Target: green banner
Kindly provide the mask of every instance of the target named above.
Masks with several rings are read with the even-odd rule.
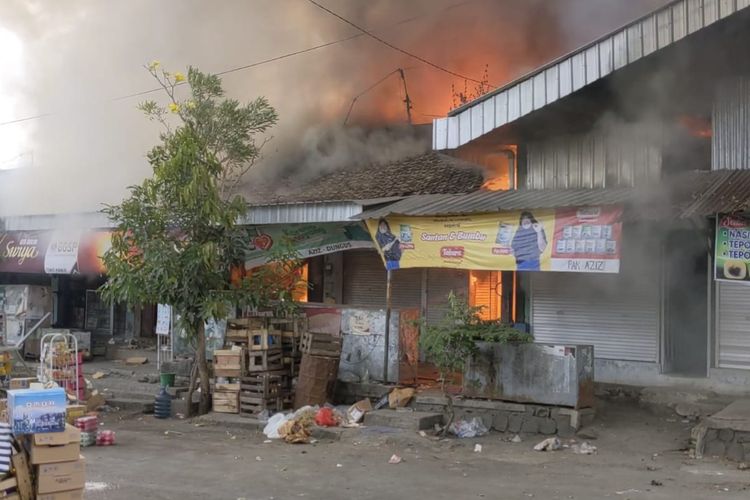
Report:
[[[373,248],[372,239],[364,226],[358,222],[349,223],[321,223],[287,224],[256,226],[251,229],[251,238],[246,255],[245,265],[246,269],[251,269],[262,265],[266,263],[275,247],[283,241],[288,240],[301,258],[305,258],[337,252],[345,250],[364,248]]]
[[[715,270],[715,279],[722,281],[737,281],[750,283],[750,218],[732,215],[718,215],[717,219],[714,262]]]

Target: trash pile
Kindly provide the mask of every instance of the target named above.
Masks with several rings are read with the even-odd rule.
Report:
[[[99,430],[99,420],[96,412],[89,412],[86,405],[69,403],[69,399],[75,400],[81,389],[75,388],[72,395],[69,386],[59,387],[54,382],[40,383],[30,378],[19,379],[11,379],[10,386],[15,388],[7,390],[7,399],[0,400],[0,475],[0,497],[16,498],[22,500],[30,500],[35,498],[56,499],[82,499],[85,482],[85,459],[80,453],[82,447],[114,444],[114,432]]]
[[[563,449],[571,449],[574,453],[584,455],[591,455],[597,453],[597,447],[586,441],[579,443],[574,439],[568,440],[568,442],[564,443],[557,437],[554,437],[545,439],[534,446],[534,450],[542,452],[551,451],[555,451]]]

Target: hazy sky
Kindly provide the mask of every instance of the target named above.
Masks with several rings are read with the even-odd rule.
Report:
[[[358,31],[305,0],[126,0],[102,2],[95,0],[2,0],[0,8],[0,123],[39,115],[43,117],[0,126],[0,215],[94,211],[104,202],[117,202],[128,185],[138,182],[150,172],[143,155],[157,140],[158,129],[142,117],[135,107],[145,96],[118,99],[154,87],[143,65],[157,58],[167,69],[183,70],[190,64],[210,72],[220,72],[358,35]],[[479,78],[487,65],[490,83],[499,85],[666,2],[662,0],[318,0],[326,6],[398,46],[460,74]],[[300,159],[306,148],[315,148],[316,131],[342,123],[353,97],[397,68],[404,68],[416,122],[426,122],[449,111],[453,85],[462,90],[465,82],[397,52],[363,35],[319,49],[224,75],[227,94],[242,100],[265,94],[279,111],[280,121],[264,160],[268,170]],[[357,101],[350,123],[404,122],[402,82],[393,75]]]

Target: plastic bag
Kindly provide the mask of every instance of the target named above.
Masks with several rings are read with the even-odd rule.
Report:
[[[449,428],[449,432],[450,432],[460,438],[471,438],[484,435],[489,432],[487,428],[479,417],[475,417],[470,420],[459,420],[452,423]]]
[[[266,425],[263,430],[263,433],[270,439],[278,439],[281,437],[279,433],[279,429],[284,422],[288,419],[287,416],[282,413],[277,413],[271,417]]]
[[[338,426],[338,420],[334,414],[333,408],[323,407],[317,413],[315,417],[315,423],[319,426],[325,427],[329,427]]]

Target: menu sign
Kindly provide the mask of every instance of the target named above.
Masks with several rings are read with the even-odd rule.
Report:
[[[721,281],[730,281],[750,283],[750,218],[733,215],[718,215],[717,220],[715,246],[714,271],[715,279]]]

